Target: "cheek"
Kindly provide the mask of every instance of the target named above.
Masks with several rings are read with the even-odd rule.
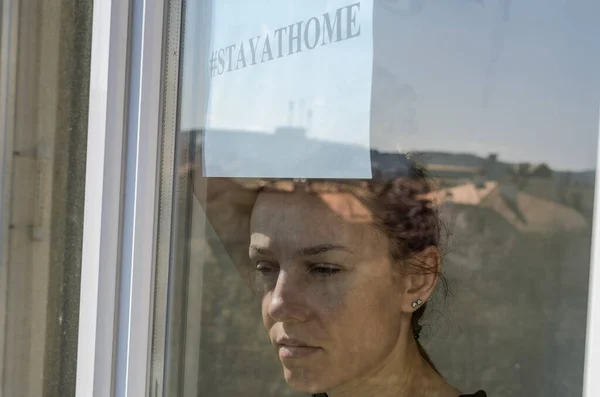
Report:
[[[396,303],[391,301],[396,292],[388,276],[376,276],[356,273],[338,278],[324,279],[312,284],[306,294],[304,300],[325,326],[344,328],[344,333],[360,332],[360,327],[364,323],[380,324],[388,321],[392,313],[396,312]]]
[[[396,299],[398,299],[389,279],[383,278],[376,278],[359,283],[340,294],[335,294],[336,298],[321,312],[328,315],[330,325],[335,328],[334,333],[344,340],[339,342],[346,344],[350,350],[355,351],[367,348],[373,343],[386,343],[385,339],[393,340],[397,337],[400,329],[401,315],[400,306]]]
[[[344,314],[348,307],[348,299],[353,288],[353,282],[348,278],[342,278],[334,279],[335,276],[330,276],[331,280],[327,279],[321,280],[313,284],[307,294],[307,302],[309,306],[327,320],[333,321]]]

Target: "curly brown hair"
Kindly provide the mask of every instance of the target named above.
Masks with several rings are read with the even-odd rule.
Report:
[[[373,213],[375,225],[386,235],[390,242],[390,254],[393,259],[403,264],[401,271],[408,274],[420,274],[437,273],[441,288],[441,293],[444,298],[448,295],[448,288],[446,280],[437,267],[432,267],[426,263],[416,260],[416,254],[430,247],[435,247],[442,252],[442,232],[445,228],[440,216],[438,207],[433,201],[433,183],[423,168],[412,162],[404,176],[392,180],[370,183],[370,195],[359,197]],[[420,321],[427,310],[427,303],[423,303],[411,316],[411,326],[420,354],[435,371],[439,372],[420,342],[419,338],[422,327]]]

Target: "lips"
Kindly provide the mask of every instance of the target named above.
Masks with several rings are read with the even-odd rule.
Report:
[[[299,340],[286,338],[279,338],[276,343],[278,349],[279,357],[283,359],[289,359],[300,358],[305,357],[314,353],[315,353],[321,349],[319,347],[311,346]]]
[[[277,339],[276,342],[277,345],[282,345],[294,347],[307,347],[311,346],[309,344],[297,339],[283,337]]]

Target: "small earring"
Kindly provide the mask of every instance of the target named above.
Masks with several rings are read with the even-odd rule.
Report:
[[[412,308],[416,308],[422,304],[424,302],[420,299],[415,300],[417,301],[412,302],[412,305],[411,303]]]

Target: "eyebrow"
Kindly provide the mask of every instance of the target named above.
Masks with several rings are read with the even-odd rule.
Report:
[[[325,253],[331,251],[345,251],[351,253],[352,251],[346,247],[341,245],[327,244],[321,244],[312,246],[300,249],[296,252],[298,256],[314,256]],[[254,245],[250,245],[250,250],[255,252],[261,255],[271,255],[274,253],[272,251],[266,248]]]
[[[349,249],[341,245],[327,244],[321,244],[314,246],[308,247],[298,250],[298,254],[301,256],[313,256],[328,252],[329,251],[333,251],[338,250],[342,251],[351,252]]]
[[[272,251],[266,248],[261,247],[254,245],[250,245],[249,247],[250,251],[256,252],[257,253],[261,255],[272,255],[273,253]]]

